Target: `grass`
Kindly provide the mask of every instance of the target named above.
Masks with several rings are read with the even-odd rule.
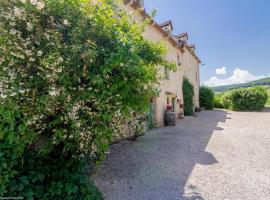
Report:
[[[270,106],[270,87],[267,88],[268,96],[268,100],[266,104],[269,108]]]

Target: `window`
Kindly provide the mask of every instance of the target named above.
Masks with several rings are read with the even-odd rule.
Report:
[[[181,63],[180,56],[181,55],[177,54],[177,62],[178,66],[181,66]]]
[[[172,99],[172,109],[174,113],[176,110],[176,98],[174,96]]]
[[[164,67],[164,71],[165,79],[169,80],[169,69],[166,67]]]

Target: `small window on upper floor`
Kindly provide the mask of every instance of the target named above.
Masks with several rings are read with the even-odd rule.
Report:
[[[180,56],[181,55],[177,54],[177,62],[178,66],[181,66],[181,61]]]
[[[169,80],[169,68],[165,67],[164,68],[164,73],[165,79]]]

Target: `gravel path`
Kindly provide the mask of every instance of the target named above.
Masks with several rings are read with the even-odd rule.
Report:
[[[112,146],[109,156],[102,166],[98,169],[94,177],[95,182],[99,186],[107,200],[270,200],[270,110],[263,112],[233,112],[221,110],[205,111],[198,114],[198,117],[187,117],[183,120],[178,122],[176,127],[163,128],[152,130],[145,135],[134,142],[128,141],[121,142]]]

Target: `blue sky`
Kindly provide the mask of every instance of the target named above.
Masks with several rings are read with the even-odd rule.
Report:
[[[171,19],[173,23],[175,34],[185,32],[189,32],[189,43],[195,43],[197,54],[205,65],[201,66],[201,82],[212,86],[216,85],[220,85],[245,82],[270,75],[270,0],[144,0],[146,8],[148,12],[155,7],[158,11],[156,21],[161,22]]]

